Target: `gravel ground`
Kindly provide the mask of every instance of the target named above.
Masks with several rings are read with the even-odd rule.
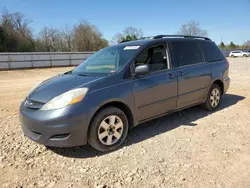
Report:
[[[230,59],[230,76],[232,80],[230,89],[223,99],[220,108],[214,113],[207,112],[198,107],[191,108],[138,126],[131,131],[123,147],[113,152],[105,154],[97,152],[88,146],[64,149],[48,149],[31,141],[23,136],[18,117],[18,109],[20,103],[35,84],[47,78],[67,70],[71,68],[40,69],[0,72],[0,187],[61,187],[116,187],[136,187],[140,188],[151,187],[243,187],[250,188],[250,84],[250,58]]]

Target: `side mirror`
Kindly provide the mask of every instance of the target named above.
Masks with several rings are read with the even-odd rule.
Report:
[[[149,74],[150,70],[149,72],[149,66],[147,65],[140,65],[136,67],[135,70],[135,75],[140,76]]]

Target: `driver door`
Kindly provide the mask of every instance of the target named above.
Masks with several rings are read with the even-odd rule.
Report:
[[[170,64],[168,52],[165,43],[161,43],[147,48],[136,58],[135,63],[135,67],[144,64],[148,64],[150,69],[150,74],[143,76],[135,76],[133,85],[134,89],[134,95],[137,112],[138,121],[142,121],[165,114],[176,109],[177,105],[177,75],[176,71],[170,68]]]

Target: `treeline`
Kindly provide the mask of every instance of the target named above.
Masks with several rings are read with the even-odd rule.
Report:
[[[125,27],[123,31],[116,33],[110,42],[104,39],[102,34],[99,29],[95,26],[86,21],[81,21],[76,25],[71,28],[66,25],[64,28],[58,28],[44,27],[36,36],[32,33],[32,29],[30,26],[31,20],[27,19],[23,14],[18,12],[14,13],[10,13],[6,10],[1,13],[0,19],[0,52],[55,52],[90,51],[97,51],[111,44],[120,42],[124,40],[135,40],[143,37],[143,34],[141,30],[134,27]]]
[[[59,29],[55,28],[44,27],[37,36],[33,36],[32,30],[30,26],[31,21],[25,18],[25,16],[21,13],[9,13],[8,11],[4,11],[0,18],[0,52],[41,52],[74,51],[96,51],[108,45],[108,41],[103,38],[101,33],[96,26],[89,23],[85,21],[80,22],[72,28],[67,27]]]
[[[81,21],[70,29],[67,25],[63,28],[58,28],[44,27],[36,36],[32,33],[32,29],[30,26],[31,21],[24,16],[23,14],[18,12],[14,13],[10,13],[4,9],[0,17],[0,52],[57,52],[86,51],[97,51],[109,45],[109,44],[117,43],[121,41],[134,40],[139,39],[144,37],[142,30],[134,27],[125,27],[123,31],[115,34],[111,41],[104,39],[102,34],[96,26],[89,23],[85,21]],[[191,20],[188,23],[182,24],[177,33],[178,34],[189,35],[208,36],[207,31],[201,28],[199,22]],[[237,45],[232,42],[228,45],[225,45],[222,41],[219,45],[220,48],[224,50],[229,50],[241,48],[250,48],[250,41],[248,41],[243,45]]]
[[[238,45],[233,42],[229,42],[231,43],[227,45],[222,42],[218,45],[220,49],[224,50],[228,50],[241,49],[250,49],[250,40],[246,42],[242,45]]]

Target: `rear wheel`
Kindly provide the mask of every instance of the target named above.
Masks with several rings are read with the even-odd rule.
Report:
[[[97,115],[96,114],[90,126],[89,130],[88,139],[88,143],[94,148],[99,151],[105,152],[114,150],[118,148],[124,141],[127,135],[128,131],[128,121],[126,116],[124,112],[118,108],[112,107],[102,109]]]
[[[216,109],[219,105],[221,100],[222,92],[222,91],[219,85],[215,84],[213,84],[210,89],[208,93],[206,101],[203,105],[203,107],[207,110],[212,111]]]

